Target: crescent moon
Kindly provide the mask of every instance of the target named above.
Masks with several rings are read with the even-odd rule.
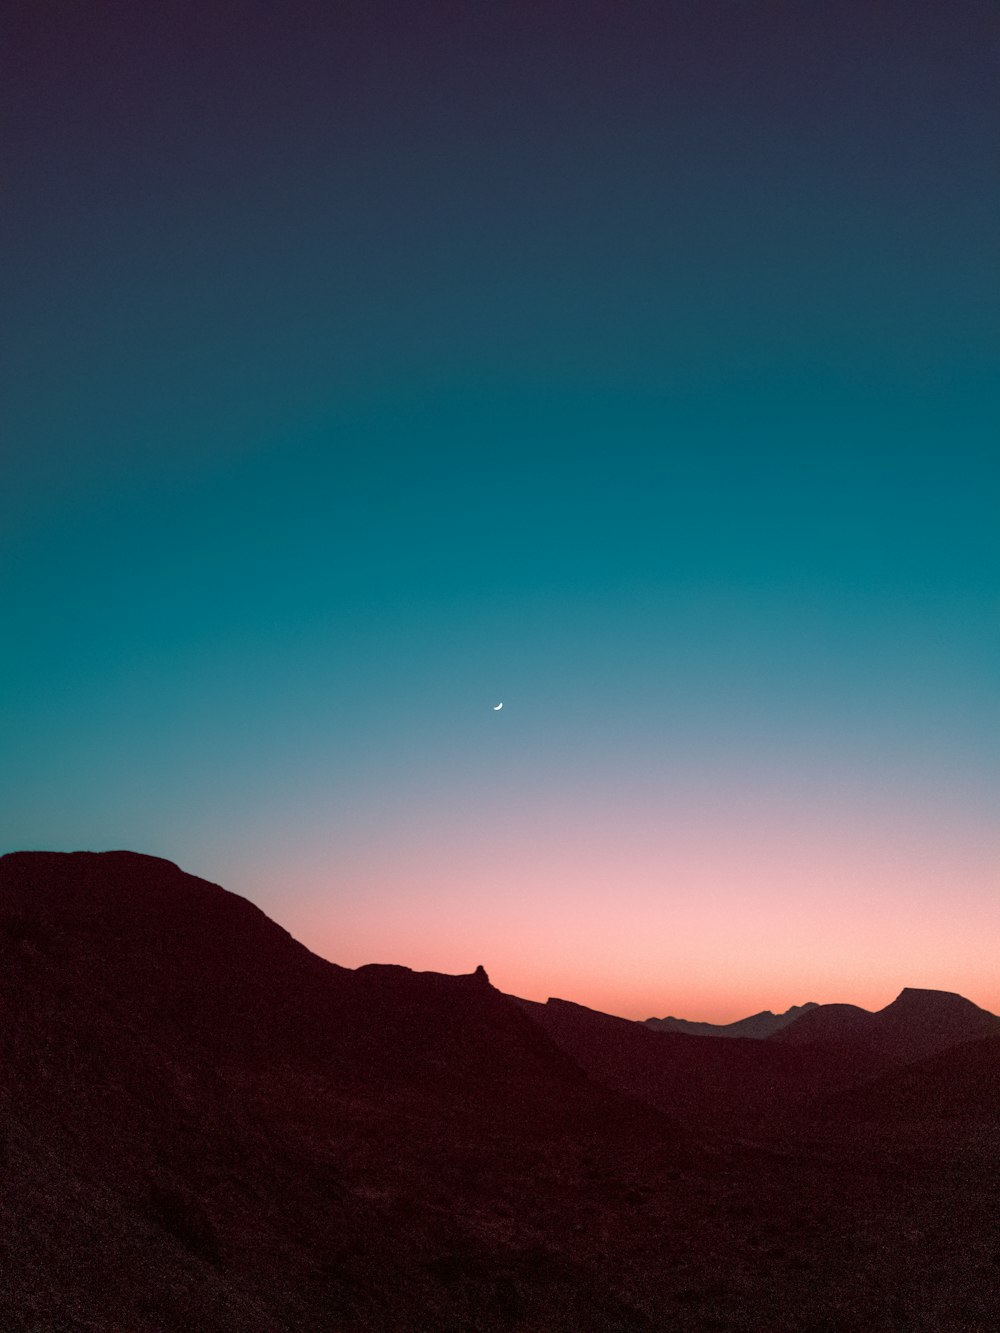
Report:
[[[493,711],[499,711],[504,706],[502,701],[493,707]]]

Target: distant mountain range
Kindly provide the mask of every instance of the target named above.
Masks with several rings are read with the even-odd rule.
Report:
[[[716,1024],[686,1020],[673,1017],[651,1018],[645,1020],[647,1026],[655,1030],[678,1032],[696,1036],[741,1037],[756,1039],[766,1039],[782,1028],[793,1022],[807,1011],[817,1007],[813,1002],[794,1006],[780,1014],[766,1010],[728,1024]]]
[[[813,1006],[764,1040],[659,1030],[557,999],[540,1005],[501,994],[481,967],[462,977],[415,973],[401,966],[340,967],[317,958],[245,900],[156,858],[123,853],[17,853],[0,858],[0,1172],[4,1220],[0,1235],[0,1328],[17,1333],[128,1329],[238,1333],[375,1330],[381,1333],[659,1333],[669,1330],[943,1329],[1000,1327],[1000,1288],[983,1278],[983,1256],[993,1253],[1000,1186],[996,1144],[983,1129],[1000,1123],[1000,1041],[993,1016],[951,993],[908,990],[876,1015],[848,1006]],[[914,1236],[929,1236],[931,1264],[913,1264]]]
[[[769,1039],[795,1045],[822,1043],[860,1048],[890,1063],[917,1060],[954,1045],[1000,1033],[1000,1019],[956,993],[907,987],[883,1010],[872,1012],[852,1004],[807,1004],[793,1006],[780,1015],[767,1010],[724,1026],[672,1018],[645,1019],[645,1026],[656,1031],[707,1037]]]

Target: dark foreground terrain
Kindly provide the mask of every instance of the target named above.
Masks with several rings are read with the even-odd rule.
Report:
[[[130,854],[15,853],[0,860],[0,1330],[196,1330],[200,1333],[306,1330],[328,1333],[642,1333],[646,1330],[995,1333],[1000,1320],[1000,1038],[952,997],[914,991],[876,1028],[855,1016],[831,1039],[750,1040],[660,1032],[561,1002],[533,1006],[497,992],[482,970],[457,978],[377,966],[348,971],[316,958],[246,901],[157,859]]]

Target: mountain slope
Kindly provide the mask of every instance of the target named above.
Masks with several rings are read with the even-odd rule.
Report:
[[[515,1319],[547,1329],[579,1328],[593,1309],[611,1329],[645,1326],[585,1234],[574,1244],[570,1215],[590,1198],[581,1163],[595,1152],[612,1173],[628,1173],[634,1155],[676,1161],[681,1135],[661,1116],[595,1084],[484,976],[447,977],[382,966],[349,971],[317,959],[247,902],[154,858],[116,854],[17,854],[0,859],[0,999],[3,1014],[0,1107],[4,1162],[0,1327],[17,1328],[260,1330],[322,1327],[462,1330],[506,1327]],[[544,1209],[570,1243],[551,1248],[538,1237],[539,1181],[546,1181]],[[610,1216],[625,1205],[597,1201]]]
[[[821,1114],[839,1122],[848,1120],[899,1124],[914,1121],[944,1121],[1000,1124],[1000,1033],[949,1048],[932,1056],[891,1071],[870,1083],[838,1093],[825,1100],[818,1109]]]

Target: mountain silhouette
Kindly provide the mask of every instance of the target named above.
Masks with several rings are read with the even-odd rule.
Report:
[[[895,1000],[881,1010],[873,1012],[856,1006],[839,1004],[817,1006],[774,1034],[771,1042],[801,1045],[812,1043],[839,1043],[868,1053],[891,1063],[907,1063],[967,1041],[1000,1033],[1000,1019],[956,993],[906,987]]]
[[[890,1077],[881,1055],[841,1044],[727,1039],[661,1032],[558,1000],[539,1006],[500,994],[482,967],[457,977],[380,964],[350,970],[317,958],[247,901],[155,857],[120,853],[17,853],[0,858],[0,1206],[0,1327],[7,1333],[176,1333],[582,1333],[655,1333],[706,1330],[870,1333],[871,1328],[982,1329],[1000,1326],[1000,1293],[987,1272],[1000,1196],[992,1148],[976,1135],[995,1104],[995,1046],[960,1046],[899,1073],[939,1090],[921,1104],[936,1115],[952,1094],[955,1126],[947,1140],[912,1113],[910,1085],[870,1082]],[[917,992],[894,1010],[906,1030],[931,1018]],[[914,1236],[929,1236],[926,1266],[913,1263]],[[874,1129],[864,1098],[885,1112]]]
[[[802,1005],[793,1006],[779,1015],[766,1010],[728,1024],[716,1024],[686,1020],[673,1017],[645,1019],[646,1026],[654,1030],[684,1033],[690,1035],[717,1037],[738,1037],[764,1039],[795,1020],[807,1011],[816,1007],[814,1003],[808,1002]]]

